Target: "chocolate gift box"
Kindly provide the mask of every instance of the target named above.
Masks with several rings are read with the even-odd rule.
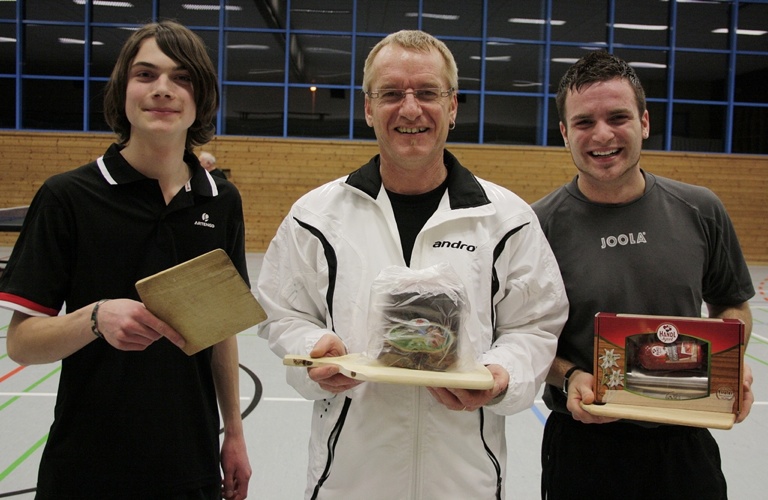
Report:
[[[744,324],[741,320],[601,313],[595,316],[595,347],[594,364],[596,404],[584,407],[592,413],[602,414],[601,405],[610,406],[619,416],[632,417],[621,413],[622,406],[681,410],[697,412],[711,412],[735,415],[739,413],[742,387],[744,336]],[[656,418],[653,412],[643,409],[643,413],[650,421],[667,422],[662,415]],[[735,417],[729,419],[731,424]]]

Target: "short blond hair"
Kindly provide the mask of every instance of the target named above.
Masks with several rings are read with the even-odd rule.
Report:
[[[437,50],[442,57],[445,63],[445,76],[451,87],[458,92],[458,69],[454,57],[444,42],[425,32],[418,30],[402,30],[391,34],[378,42],[373,48],[368,55],[365,62],[362,88],[364,92],[370,91],[370,85],[373,78],[373,61],[380,51],[385,47],[389,45],[397,45],[406,49],[425,52],[428,52],[433,49]]]

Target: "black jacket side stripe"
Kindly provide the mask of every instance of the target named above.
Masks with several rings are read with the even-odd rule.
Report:
[[[300,226],[308,231],[320,241],[323,248],[329,271],[329,283],[326,298],[326,305],[328,309],[331,322],[333,322],[333,298],[335,290],[335,285],[337,277],[338,263],[336,252],[320,230],[295,218],[294,219]],[[335,331],[333,324],[328,327],[333,331]]]
[[[319,240],[322,245],[329,271],[329,281],[328,290],[326,296],[326,305],[328,309],[331,322],[333,322],[333,299],[337,277],[338,265],[338,259],[334,249],[322,232],[313,226],[294,218],[294,219],[300,226],[308,231]],[[316,499],[322,486],[329,476],[334,457],[336,444],[343,428],[349,408],[352,399],[346,398],[339,418],[329,436],[327,445],[328,457],[323,473],[319,479],[313,491],[312,500]],[[334,332],[335,330],[332,323],[329,328]]]
[[[484,409],[479,407],[480,421],[480,433],[484,448],[496,471],[497,477],[496,499],[501,500],[501,491],[503,478],[502,477],[501,467],[497,457],[494,454],[485,441],[484,432]]]
[[[312,500],[316,500],[317,497],[322,486],[330,475],[330,471],[333,461],[336,445],[345,421],[351,402],[350,398],[346,397],[344,403],[340,416],[328,438],[328,459],[324,470],[313,491]]]
[[[495,264],[502,252],[507,241],[524,227],[529,224],[525,224],[513,229],[504,236],[499,242],[494,249],[493,256],[491,292],[490,298],[491,302],[500,288],[500,284],[496,270]],[[499,461],[487,444],[484,435],[484,408],[479,409],[481,422],[480,429],[481,437],[485,450],[493,465],[497,474],[497,485],[496,496],[497,500],[501,500],[501,491],[503,478]],[[491,307],[492,320],[491,324],[495,327],[495,309]]]
[[[493,298],[500,289],[500,284],[496,270],[496,262],[503,251],[507,241],[524,227],[530,223],[526,223],[513,229],[504,236],[499,242],[494,249],[492,267],[492,277],[490,300],[492,305]],[[492,320],[491,323],[495,328],[495,309],[491,307]]]

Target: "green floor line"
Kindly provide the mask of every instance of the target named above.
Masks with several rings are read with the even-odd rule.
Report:
[[[768,361],[766,361],[756,357],[749,354],[745,354],[745,357],[750,358],[750,359],[762,364],[768,366]]]
[[[22,455],[7,467],[4,471],[0,472],[0,483],[9,475],[31,455],[40,447],[46,443],[49,434],[46,434],[37,442]]]
[[[58,366],[52,371],[22,391],[23,392],[29,392],[48,379],[59,372],[61,370],[61,366]],[[20,398],[22,396],[14,396],[0,406],[0,411],[1,411]]]

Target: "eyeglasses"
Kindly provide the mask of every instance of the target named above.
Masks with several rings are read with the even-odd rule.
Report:
[[[408,91],[401,89],[378,89],[378,91],[370,91],[365,94],[371,99],[377,100],[382,104],[397,104],[404,100],[407,94],[411,94],[415,99],[421,103],[432,103],[443,97],[448,97],[456,90],[452,88],[444,91],[439,88],[425,88]]]

